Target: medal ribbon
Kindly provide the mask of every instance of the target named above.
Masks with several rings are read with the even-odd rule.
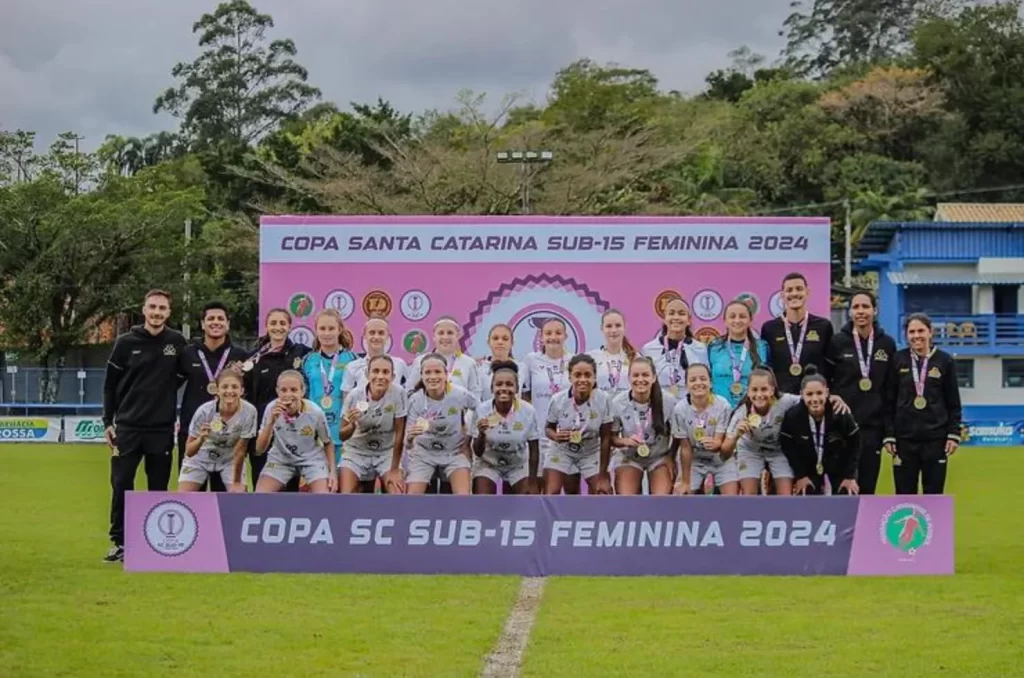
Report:
[[[673,385],[679,384],[681,380],[680,369],[680,363],[681,353],[683,349],[683,344],[681,340],[674,351],[669,349],[669,340],[666,334],[663,338],[663,346],[664,352],[667,357],[667,361],[671,369],[671,374],[670,378]]]
[[[560,381],[565,368],[564,367],[564,358],[559,360],[558,368],[557,371],[550,365],[545,366],[545,370],[549,379],[549,389],[552,394],[556,394],[561,390]],[[555,378],[557,374],[558,379]]]
[[[639,435],[642,441],[646,442],[645,430],[646,431],[648,415],[650,414],[650,408],[643,410],[635,409],[637,417],[637,422],[636,429],[637,435]]]
[[[608,361],[609,379],[610,385],[612,389],[616,389],[620,381],[622,369],[622,362],[617,360],[613,360],[609,357]],[[616,369],[612,370],[614,365]]]
[[[215,372],[211,372],[210,366],[204,351],[201,347],[198,352],[199,357],[209,382],[215,382],[223,370],[227,362],[230,352],[230,347],[226,346],[224,350]]]
[[[820,428],[813,418],[809,416],[809,418],[818,465],[822,465],[825,444],[825,423],[823,418]]]
[[[336,371],[338,354],[332,355],[330,361],[330,370],[329,375],[324,366],[324,358],[322,354],[320,355],[319,368],[323,382],[324,394],[326,396],[330,396],[334,391],[333,379]]]
[[[741,382],[742,376],[742,368],[748,357],[749,349],[747,342],[743,342],[743,348],[738,361],[730,339],[728,347],[728,353],[732,367],[733,381],[737,383]]]
[[[874,344],[874,333],[873,328],[867,342],[866,359],[861,344],[860,337],[855,331],[854,336],[854,342],[861,374],[864,379],[869,378]]]
[[[791,355],[791,364],[799,364],[806,335],[809,322],[809,315],[806,315],[800,325],[800,336],[794,347],[791,330],[792,326],[784,317],[785,338]]]
[[[583,410],[576,403],[574,398],[569,398],[575,411],[574,425],[576,430],[583,431],[585,419],[583,415]],[[585,405],[588,411],[590,410],[589,401]]]
[[[928,362],[928,356],[918,359],[916,355],[912,354],[911,366],[912,370],[912,376],[914,380],[915,391],[918,397],[923,397],[926,383]],[[917,360],[920,360],[920,370],[917,369],[919,364]]]

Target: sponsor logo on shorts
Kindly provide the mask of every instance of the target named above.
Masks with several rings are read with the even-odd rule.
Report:
[[[879,523],[879,533],[881,542],[897,550],[910,556],[914,556],[918,551],[931,543],[933,532],[932,519],[928,511],[918,504],[910,503],[900,503],[887,510]]]
[[[196,542],[199,530],[197,518],[191,508],[178,501],[171,500],[161,502],[152,508],[147,515],[144,522],[144,533],[147,543],[156,552],[167,557],[176,557],[188,552]]]

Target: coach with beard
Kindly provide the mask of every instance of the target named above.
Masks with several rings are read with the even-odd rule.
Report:
[[[104,389],[103,418],[106,439],[111,451],[111,481],[112,493],[109,536],[113,544],[104,561],[119,562],[124,559],[124,504],[126,491],[133,490],[135,477],[140,462],[144,461],[149,491],[167,491],[172,465],[172,454],[178,386],[183,380],[179,372],[180,356],[186,345],[183,335],[165,325],[171,313],[171,294],[161,290],[151,290],[145,295],[143,307],[144,324],[133,328],[116,339],[106,369]]]

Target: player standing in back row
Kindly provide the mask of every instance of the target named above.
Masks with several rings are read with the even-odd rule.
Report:
[[[808,312],[806,304],[811,291],[805,277],[799,273],[790,273],[783,279],[782,286],[784,313],[782,317],[772,319],[764,323],[761,330],[761,337],[768,345],[768,362],[775,374],[779,390],[784,393],[799,395],[802,379],[806,366],[813,364],[826,378],[830,377],[826,360],[826,353],[834,331],[830,320]]]

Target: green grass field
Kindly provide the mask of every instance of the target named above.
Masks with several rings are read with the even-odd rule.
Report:
[[[0,676],[250,676],[259,674],[309,676],[476,676],[495,642],[517,593],[517,577],[447,577],[125,574],[119,565],[104,564],[109,494],[107,453],[99,446],[0,445],[0,498]],[[1018,449],[967,449],[954,457],[948,490],[957,496],[957,576],[940,578],[555,578],[548,583],[526,653],[522,676],[706,676],[1007,676],[1024,674],[1024,646],[1020,639],[1024,609],[1024,451]]]

